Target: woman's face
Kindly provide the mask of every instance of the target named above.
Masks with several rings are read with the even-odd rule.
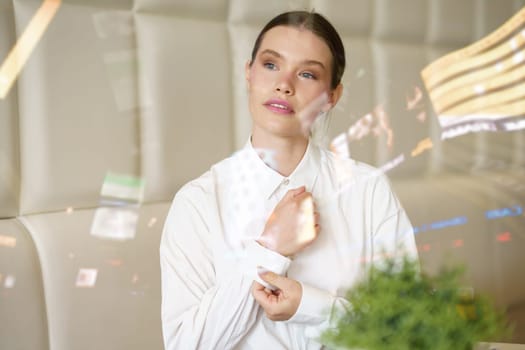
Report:
[[[253,134],[265,134],[286,137],[307,137],[310,125],[318,114],[323,111],[328,111],[337,101],[340,95],[342,85],[333,90],[330,89],[332,65],[332,56],[329,48],[323,40],[308,30],[287,26],[276,26],[265,33],[259,49],[252,65],[246,64],[246,76],[249,92],[249,106],[253,121]]]

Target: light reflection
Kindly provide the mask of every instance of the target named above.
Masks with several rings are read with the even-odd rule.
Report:
[[[414,150],[412,150],[411,155],[413,157],[417,156],[426,150],[431,149],[433,146],[433,144],[430,138],[426,138],[421,141],[418,144]]]
[[[385,173],[397,167],[405,161],[405,157],[403,153],[392,160],[379,167],[379,171],[373,175],[377,175]]]
[[[524,52],[522,51],[518,53],[517,53],[513,56],[513,60],[515,64],[517,64],[522,63],[522,62],[524,58]]]
[[[352,125],[348,129],[347,133],[342,133],[336,136],[330,143],[330,149],[335,153],[344,158],[350,157],[350,152],[348,146],[351,142],[361,140],[371,134],[378,137],[382,134],[386,134],[386,144],[390,149],[393,145],[393,132],[390,126],[389,116],[381,105],[377,105],[370,114],[368,113],[359,119]]]
[[[261,176],[257,170],[261,166],[260,162],[262,161],[267,165],[273,165],[274,150],[268,149],[253,149],[258,154],[264,154],[265,159],[261,160],[258,156],[254,156],[252,150],[243,148],[232,155],[240,160],[227,166],[230,166],[228,173],[232,175],[223,179],[225,183],[225,188],[229,188],[228,198],[232,198],[224,209],[227,220],[223,220],[226,246],[232,253],[231,257],[236,258],[242,252],[244,242],[237,238],[241,237],[246,240],[256,238],[260,233],[254,232],[252,227],[264,227],[264,223],[270,214],[273,207],[268,201],[260,201],[260,189],[270,185],[271,178]],[[241,167],[236,167],[238,163]]]
[[[406,101],[406,109],[410,111],[410,110],[414,110],[417,107],[419,107],[419,103],[421,100],[423,96],[423,94],[420,88],[416,86],[414,88],[414,92],[413,97],[407,96]]]
[[[4,288],[8,289],[13,288],[14,288],[16,280],[16,278],[14,275],[10,274],[9,274],[5,276],[4,283]]]
[[[259,157],[266,165],[275,170],[278,169],[276,157],[276,151],[271,149],[259,148],[254,148]]]
[[[147,107],[151,105],[150,95],[146,92],[139,97],[136,90],[136,74],[138,67],[138,59],[136,50],[127,50],[123,51],[117,51],[104,54],[104,60],[108,76],[116,103],[118,110],[122,112],[136,109],[139,107]]]
[[[16,237],[5,235],[0,235],[0,246],[8,247],[10,248],[14,248],[16,245]]]
[[[138,214],[135,210],[122,208],[100,207],[95,212],[94,218],[92,223],[91,232],[93,236],[106,239],[119,240],[123,241],[133,239],[135,236],[136,227],[138,220]]]
[[[525,57],[525,39],[519,30],[523,33],[525,25],[525,7],[517,14],[488,36],[467,47],[449,54],[433,62],[423,69],[421,74],[442,130],[442,140],[470,133],[485,131],[507,131],[525,128],[525,102],[525,66],[521,65]]]
[[[101,196],[106,197],[115,198],[142,203],[143,198],[145,181],[141,178],[133,176],[116,174],[111,172],[108,172],[105,177],[101,191]]]
[[[122,266],[123,262],[121,259],[109,259],[105,261],[110,265],[114,267],[118,267]]]
[[[308,197],[302,201],[300,207],[301,213],[299,217],[299,225],[302,229],[299,233],[297,239],[298,242],[309,242],[313,240],[316,234],[315,225],[314,212],[313,201],[312,197]]]
[[[152,217],[149,221],[147,225],[147,226],[151,228],[152,227],[156,224],[157,220],[157,218],[156,217]]]
[[[332,140],[329,147],[332,152],[342,158],[349,158],[350,156],[350,152],[349,150],[347,137],[346,133],[341,133]]]
[[[463,247],[464,243],[465,242],[461,239],[457,239],[455,240],[454,240],[453,244],[454,248],[456,248]]]
[[[343,171],[341,175],[342,179],[338,182],[342,183],[341,188],[336,193],[330,194],[324,197],[319,200],[319,204],[322,205],[332,200],[348,190],[358,182],[362,182],[374,177],[380,176],[388,172],[397,167],[405,161],[405,154],[401,154],[393,159],[387,162],[375,170],[365,177],[363,177],[358,180],[356,180],[348,174],[346,174]]]
[[[75,286],[79,288],[91,288],[95,286],[98,273],[98,269],[88,268],[80,268],[77,275],[76,279]]]
[[[317,97],[305,107],[297,113],[297,117],[299,120],[301,125],[302,131],[305,136],[309,135],[312,129],[312,126],[317,119],[323,117],[323,114],[321,110],[328,102],[328,96],[326,92],[324,92]]]
[[[485,213],[485,217],[489,220],[501,218],[506,217],[521,216],[523,213],[523,209],[522,207],[518,205],[514,205],[514,206],[495,209],[486,211]]]
[[[512,240],[512,236],[510,232],[502,232],[504,233],[499,233],[497,236],[497,241],[502,242],[508,242]]]
[[[128,36],[132,35],[134,32],[133,19],[133,15],[130,11],[116,10],[108,11],[95,13],[93,16],[93,21],[96,32],[100,38],[105,39],[113,37]]]
[[[61,4],[61,0],[45,0],[30,21],[28,25],[10,52],[0,68],[0,99],[5,98],[33,51],[39,41],[46,30],[49,24],[54,17]]]
[[[419,227],[414,227],[414,234],[419,234],[417,233],[425,232],[431,230],[437,230],[442,229],[447,227],[458,226],[467,224],[468,220],[466,216],[459,216],[452,218],[438,221],[428,224],[424,224]]]
[[[108,172],[104,180],[101,191],[101,205],[95,212],[90,232],[94,236],[99,238],[124,241],[135,238],[136,228],[138,221],[138,209],[143,199],[145,182],[142,178],[126,175],[121,175]]]

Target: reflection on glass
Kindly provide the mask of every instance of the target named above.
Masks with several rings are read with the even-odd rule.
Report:
[[[413,157],[417,156],[426,150],[432,148],[433,144],[430,138],[426,138],[421,141],[418,144],[415,149],[411,152],[411,156]]]
[[[104,54],[104,60],[116,103],[119,111],[125,111],[132,110],[140,106],[141,101],[139,99],[137,92],[136,74],[138,69],[137,54],[135,50],[128,50],[126,51],[121,51],[111,52]],[[143,94],[144,98],[148,96],[147,94]],[[147,100],[144,104],[148,104]]]
[[[13,275],[9,274],[5,276],[4,283],[4,288],[8,289],[13,288],[14,288],[16,280],[16,277]]]
[[[16,246],[16,237],[14,237],[6,235],[0,235],[0,246],[13,248],[14,247]]]
[[[129,36],[134,33],[133,18],[133,14],[129,11],[113,10],[111,11],[106,11],[95,13],[93,16],[93,21],[96,32],[100,38],[105,39],[112,37],[125,36]]]
[[[138,220],[138,213],[130,208],[130,210],[123,208],[100,207],[96,210],[91,229],[91,234],[96,237],[117,240],[124,240],[133,239],[135,236],[136,227]]]
[[[502,242],[507,242],[511,241],[512,237],[510,232],[502,232],[504,233],[499,233],[497,236],[497,241]]]
[[[145,182],[142,178],[126,175],[120,175],[109,172],[106,176],[101,191],[101,205],[95,212],[91,228],[91,234],[99,238],[115,240],[127,240],[135,238],[136,227],[138,222],[138,209],[143,199]]]
[[[147,226],[151,228],[152,227],[156,224],[157,220],[157,218],[156,217],[152,217],[148,222]]]
[[[77,275],[75,285],[79,288],[91,288],[95,286],[98,272],[98,269],[86,268],[80,268]]]
[[[121,175],[108,172],[105,178],[101,191],[101,196],[110,198],[114,198],[138,203],[142,202],[144,193],[144,180],[138,177],[125,175]]]
[[[414,227],[414,234],[416,234],[427,231],[432,230],[437,230],[442,229],[447,227],[456,226],[467,224],[468,220],[466,216],[459,216],[452,218],[438,221],[427,224],[422,225],[419,227]]]
[[[525,128],[525,66],[523,62],[525,55],[525,7],[494,32],[470,46],[449,54],[428,65],[421,74],[443,131],[442,140],[471,132],[486,131],[509,131]]]
[[[35,47],[46,30],[61,4],[61,0],[45,0],[37,12],[33,17],[15,45],[6,58],[0,68],[0,99],[5,98],[13,84],[29,58]]]

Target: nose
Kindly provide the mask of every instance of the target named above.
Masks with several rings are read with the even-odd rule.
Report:
[[[293,84],[292,79],[289,75],[283,75],[277,82],[275,88],[276,91],[282,93],[286,95],[292,95],[294,92]]]

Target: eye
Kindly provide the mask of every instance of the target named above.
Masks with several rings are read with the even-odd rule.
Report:
[[[266,68],[271,70],[275,70],[277,68],[275,64],[271,62],[264,62],[263,65]]]
[[[304,72],[300,73],[300,76],[304,78],[311,79],[315,79],[313,80],[317,79],[315,75],[309,72]]]

